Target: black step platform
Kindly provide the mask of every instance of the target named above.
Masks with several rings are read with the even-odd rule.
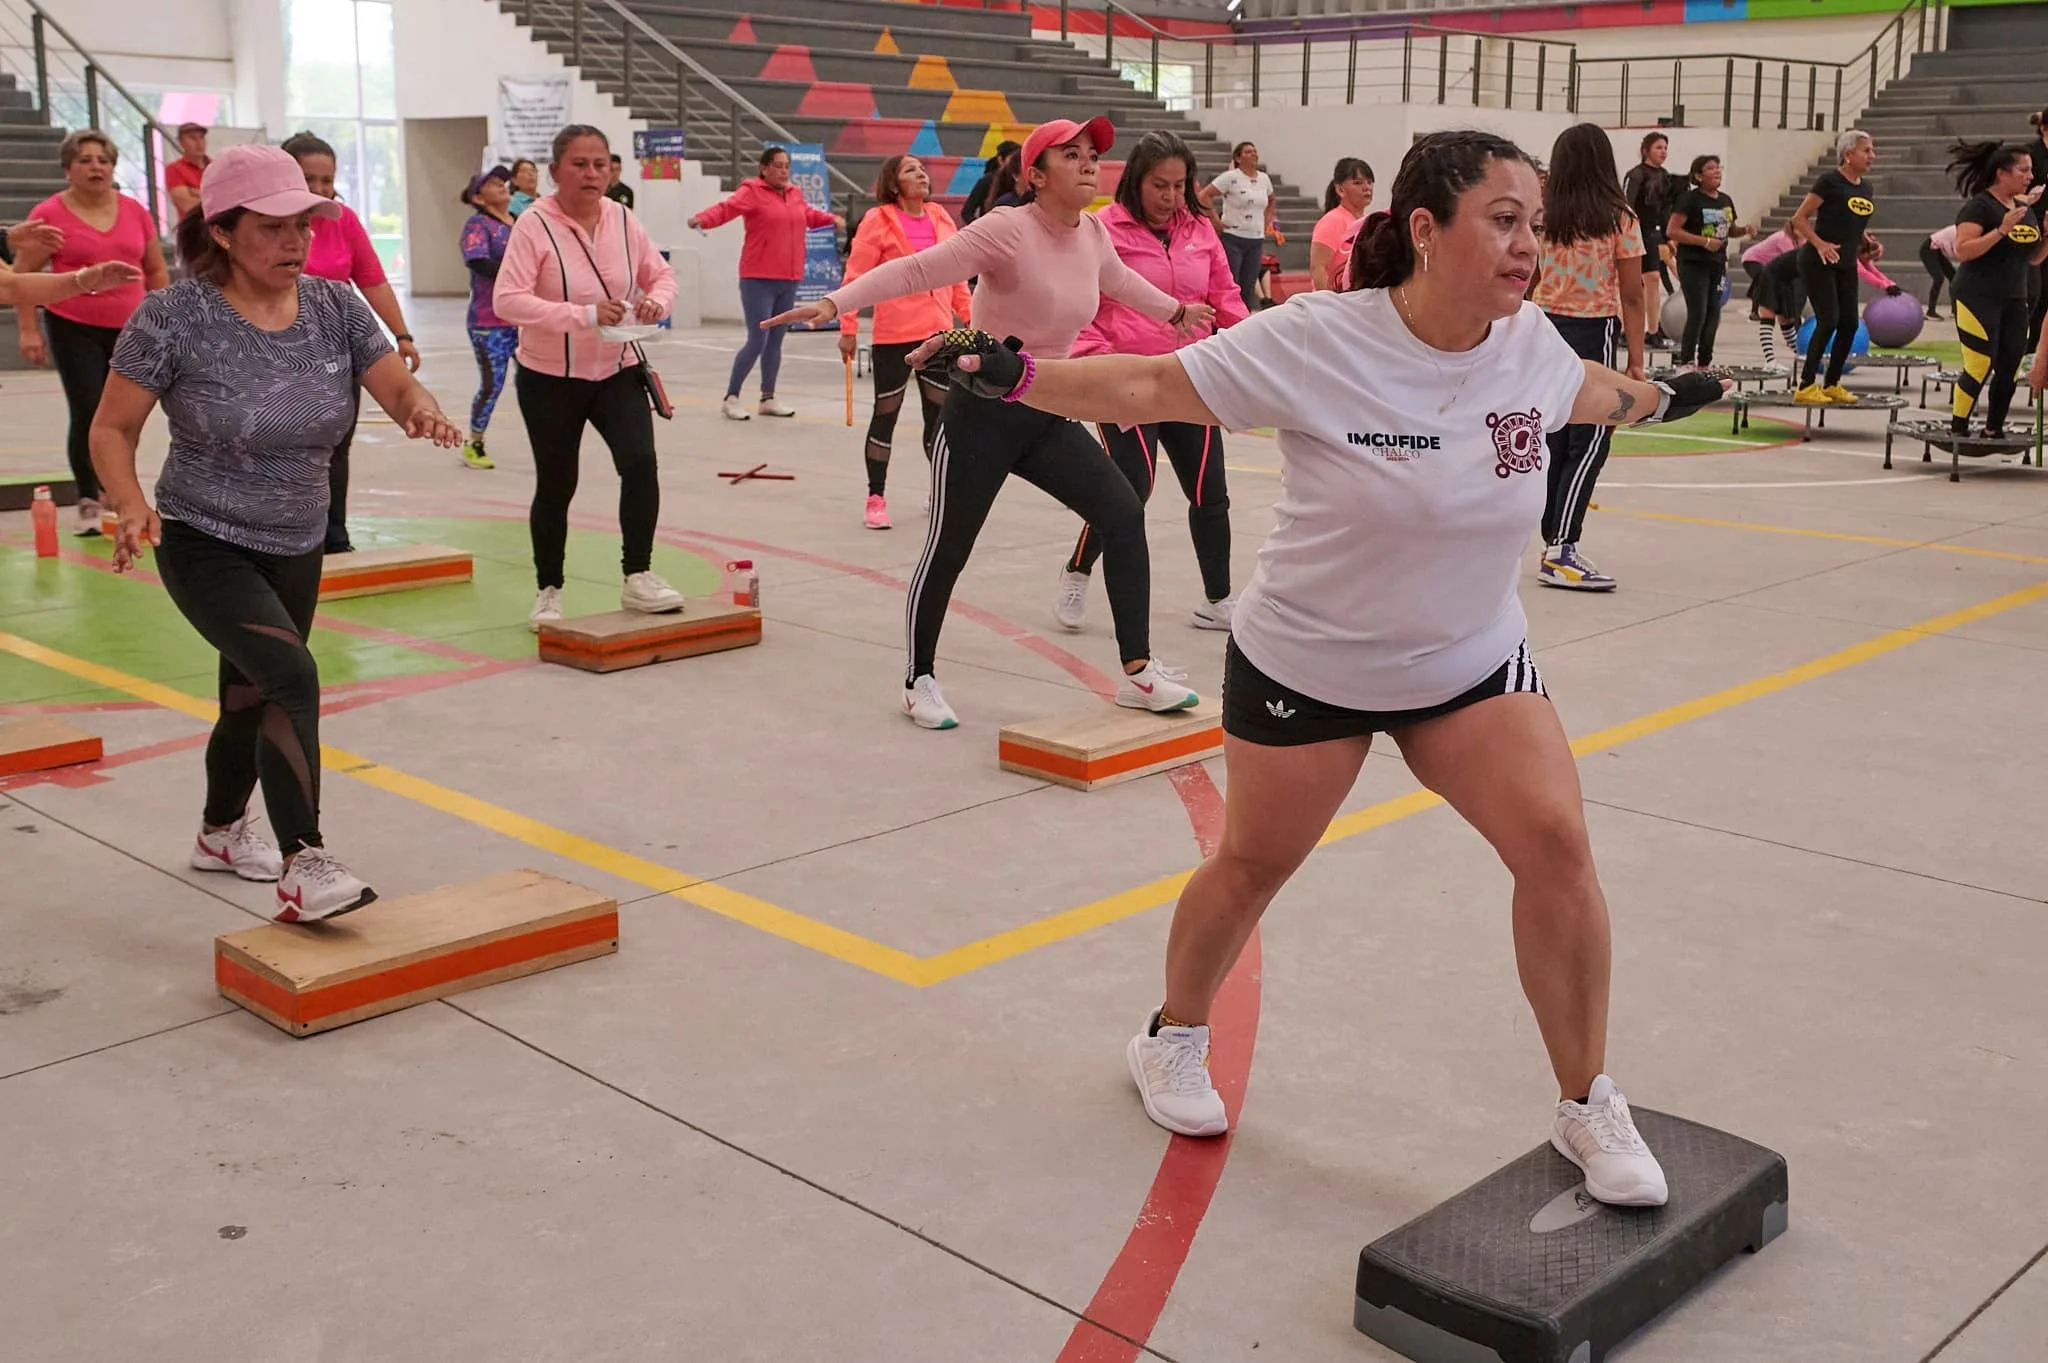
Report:
[[[1663,1208],[1631,1209],[1604,1206],[1587,1195],[1580,1170],[1545,1144],[1367,1247],[1360,1256],[1354,1322],[1359,1330],[1418,1363],[1594,1363],[1736,1255],[1759,1250],[1787,1226],[1788,1172],[1781,1155],[1711,1127],[1636,1107],[1636,1126],[1665,1169],[1671,1198]]]

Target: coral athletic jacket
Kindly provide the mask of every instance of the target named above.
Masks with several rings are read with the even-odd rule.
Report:
[[[1246,320],[1248,314],[1211,220],[1182,209],[1168,226],[1168,241],[1163,246],[1153,229],[1115,202],[1098,213],[1121,260],[1135,272],[1179,302],[1208,304],[1215,309],[1219,329]],[[1081,332],[1071,353],[1075,357],[1093,354],[1160,355],[1184,348],[1210,333],[1204,329],[1182,337],[1172,326],[1155,320],[1114,299],[1104,298],[1093,321]]]
[[[879,345],[919,342],[971,316],[971,294],[963,282],[880,302],[873,306],[872,341]],[[899,208],[880,204],[866,213],[856,232],[842,281],[847,284],[882,263],[914,254]],[[946,211],[935,203],[927,203],[926,214],[935,232],[935,246],[948,240],[958,229]],[[841,331],[851,336],[858,333],[858,311],[850,311],[841,316]]]
[[[698,225],[710,230],[738,218],[744,220],[745,234],[739,265],[739,277],[798,281],[804,277],[807,233],[810,228],[836,226],[833,215],[811,207],[794,185],[778,191],[758,177],[743,182],[730,197],[695,214]]]

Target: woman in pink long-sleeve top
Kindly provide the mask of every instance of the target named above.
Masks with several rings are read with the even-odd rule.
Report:
[[[622,538],[622,609],[652,613],[680,612],[685,599],[650,569],[660,495],[650,406],[649,369],[636,343],[614,338],[616,328],[653,324],[669,313],[676,288],[673,274],[633,212],[607,198],[611,153],[603,132],[587,125],[570,125],[554,138],[551,174],[557,188],[516,219],[497,278],[493,303],[499,318],[520,328],[515,388],[533,452],[536,476],[530,523],[538,592],[529,620],[534,629],[561,616],[568,509],[577,486],[579,445],[585,425],[594,428],[608,447],[621,480],[619,510]]]
[[[1125,675],[1115,699],[1119,705],[1165,712],[1195,705],[1199,697],[1160,667],[1149,648],[1149,563],[1140,498],[1083,425],[952,387],[945,400],[934,450],[932,525],[909,591],[907,622],[909,661],[903,695],[904,713],[922,728],[949,729],[958,724],[934,677],[937,644],[953,587],[1003,484],[1013,472],[1081,515],[1102,539],[1105,579]],[[1020,155],[1027,202],[984,215],[942,244],[875,268],[826,297],[767,319],[765,328],[801,321],[821,324],[891,298],[940,288],[979,275],[973,305],[975,326],[1042,354],[1066,356],[1107,295],[1164,324],[1191,329],[1209,325],[1215,311],[1205,303],[1182,303],[1151,284],[1121,260],[1102,221],[1084,212],[1098,194],[1098,158],[1116,139],[1109,121],[1098,117],[1085,125],[1057,119],[1034,130]]]

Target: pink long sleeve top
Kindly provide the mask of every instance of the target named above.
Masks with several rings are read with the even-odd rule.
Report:
[[[842,314],[913,292],[927,292],[980,276],[973,298],[973,324],[999,338],[1017,336],[1032,353],[1049,359],[1066,357],[1107,296],[1163,323],[1176,315],[1182,304],[1131,269],[1120,257],[1103,222],[1087,213],[1073,227],[1060,223],[1036,203],[992,210],[934,248],[883,264],[827,295]]]
[[[1215,310],[1218,329],[1244,321],[1248,316],[1218,234],[1209,220],[1184,209],[1176,213],[1166,229],[1167,240],[1163,243],[1151,225],[1129,213],[1119,202],[1102,210],[1099,216],[1123,261],[1153,284],[1182,302],[1210,304]],[[1159,355],[1182,349],[1212,333],[1205,327],[1182,336],[1175,328],[1140,314],[1126,304],[1105,297],[1095,317],[1080,334],[1070,354],[1077,356],[1096,354]]]
[[[695,214],[698,225],[709,230],[737,218],[744,219],[745,233],[739,267],[740,277],[801,281],[804,275],[807,233],[811,228],[836,226],[832,214],[810,206],[801,191],[791,185],[778,190],[758,177],[743,182],[730,197]]]
[[[558,377],[603,380],[638,360],[630,346],[604,340],[597,332],[596,305],[604,301],[631,302],[642,296],[655,300],[666,314],[677,290],[673,273],[634,214],[611,200],[600,200],[600,221],[594,237],[571,219],[551,194],[540,199],[515,221],[496,282],[492,306],[502,321],[520,328],[516,357],[521,367]]]

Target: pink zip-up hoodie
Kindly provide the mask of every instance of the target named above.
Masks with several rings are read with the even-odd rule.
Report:
[[[666,315],[673,303],[677,287],[673,273],[634,214],[612,200],[602,200],[599,226],[594,238],[575,224],[551,194],[538,200],[515,221],[495,285],[493,307],[502,321],[520,328],[516,358],[521,367],[553,376],[605,380],[638,360],[629,346],[603,340],[596,331],[596,305],[602,301],[629,301],[639,294],[657,301]]]
[[[759,177],[745,181],[726,199],[695,214],[697,225],[709,230],[738,218],[744,219],[745,233],[739,267],[740,278],[802,280],[806,255],[806,234],[810,228],[837,226],[831,214],[812,208],[794,185],[778,192]]]
[[[1181,209],[1168,225],[1168,242],[1163,245],[1151,227],[1115,202],[1096,215],[1104,225],[1120,259],[1133,271],[1180,303],[1207,303],[1216,310],[1218,328],[1233,325],[1249,317],[1211,220]],[[1125,304],[1105,296],[1093,320],[1082,330],[1071,352],[1072,357],[1107,353],[1148,356],[1169,353],[1201,339],[1209,332],[1198,331],[1183,337],[1171,326],[1144,315]]]

